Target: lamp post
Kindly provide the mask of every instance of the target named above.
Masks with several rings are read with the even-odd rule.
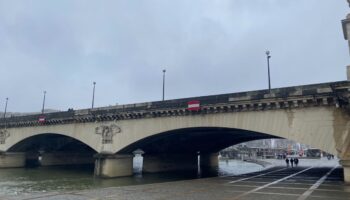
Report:
[[[270,55],[270,51],[267,50],[266,53],[267,59],[268,73],[268,85],[269,91],[271,91],[271,87],[270,72],[270,60],[271,56]]]
[[[165,93],[165,74],[166,70],[164,68],[162,72],[163,72],[163,88],[162,97],[162,101],[164,101]]]
[[[348,14],[345,19],[342,20],[342,24],[344,37],[348,42],[348,44],[350,49],[350,14]],[[349,64],[346,68],[347,70],[347,80],[350,81],[350,66]],[[347,0],[347,1],[349,4],[350,7],[350,0]]]
[[[8,99],[10,98],[6,98],[5,108],[3,117],[5,120],[7,111]]]
[[[45,105],[46,95],[46,91],[44,91],[43,94],[44,94],[43,99],[42,110],[42,114],[44,114]]]
[[[95,88],[96,82],[93,82],[93,90],[92,103],[92,108],[91,106],[92,110],[94,108],[94,104],[95,92]]]

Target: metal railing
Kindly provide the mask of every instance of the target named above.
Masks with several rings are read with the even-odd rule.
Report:
[[[44,113],[46,120],[55,119],[73,119],[77,116],[87,116],[106,115],[112,113],[137,112],[158,110],[179,109],[184,109],[188,107],[187,103],[192,100],[200,100],[201,106],[232,103],[243,100],[234,100],[237,99],[244,99],[251,101],[256,101],[269,98],[280,99],[287,99],[290,97],[314,95],[331,95],[335,92],[333,88],[341,88],[346,89],[350,88],[350,82],[346,81],[340,81],[342,82],[337,82],[317,84],[293,87],[279,88],[270,90],[263,90],[215,95],[194,97],[161,101],[150,102],[134,104],[130,104],[113,106],[90,109],[86,109],[76,110],[70,109],[66,111],[48,113]],[[30,115],[9,117],[5,119],[0,119],[0,124],[16,122],[37,121],[42,114],[32,114]],[[325,92],[319,93],[318,89],[326,89]],[[329,92],[326,91],[330,88]]]

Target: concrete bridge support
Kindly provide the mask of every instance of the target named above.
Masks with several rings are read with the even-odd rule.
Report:
[[[94,158],[92,154],[77,153],[71,152],[54,152],[50,153],[45,153],[41,154],[40,165],[42,166],[46,166],[65,165],[74,165],[93,164],[94,162]]]
[[[95,157],[95,176],[101,177],[104,178],[109,178],[127,176],[131,176],[133,173],[133,155],[109,154],[97,154]]]
[[[220,153],[211,153],[209,154],[200,154],[200,166],[202,169],[206,169],[215,170],[218,168],[219,162],[218,158],[219,154]]]
[[[13,153],[0,153],[0,168],[14,168],[25,167],[26,163],[26,153],[22,152],[17,152]]]
[[[346,183],[350,183],[350,160],[341,160],[340,163],[342,165],[344,172],[344,180]]]
[[[151,155],[144,154],[143,157],[143,172],[149,173],[164,172],[171,171],[192,170],[197,170],[198,166],[198,159],[196,154],[159,154],[153,155],[155,154],[149,154]]]

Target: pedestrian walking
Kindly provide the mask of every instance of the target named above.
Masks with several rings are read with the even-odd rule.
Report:
[[[291,166],[293,169],[294,159],[293,158],[290,159]]]
[[[298,158],[294,158],[294,163],[297,168],[299,161],[299,159]]]
[[[285,160],[287,167],[289,167],[289,159],[287,157]]]

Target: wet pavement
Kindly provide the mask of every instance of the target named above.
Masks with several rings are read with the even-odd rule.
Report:
[[[280,167],[271,168],[267,170],[248,174],[233,176],[209,178],[161,183],[130,186],[116,187],[72,192],[52,193],[17,197],[19,196],[8,197],[0,199],[5,200],[21,199],[24,200],[58,200],[62,199],[75,200],[110,200],[114,199],[123,200],[151,200],[155,199],[178,200],[188,199],[195,200],[217,199],[226,200],[236,200],[240,199],[249,200],[260,200],[264,199],[275,200],[330,200],[341,200],[350,199],[350,185],[346,185],[343,181],[343,170],[338,166],[325,166],[321,167],[305,166],[292,168]]]

